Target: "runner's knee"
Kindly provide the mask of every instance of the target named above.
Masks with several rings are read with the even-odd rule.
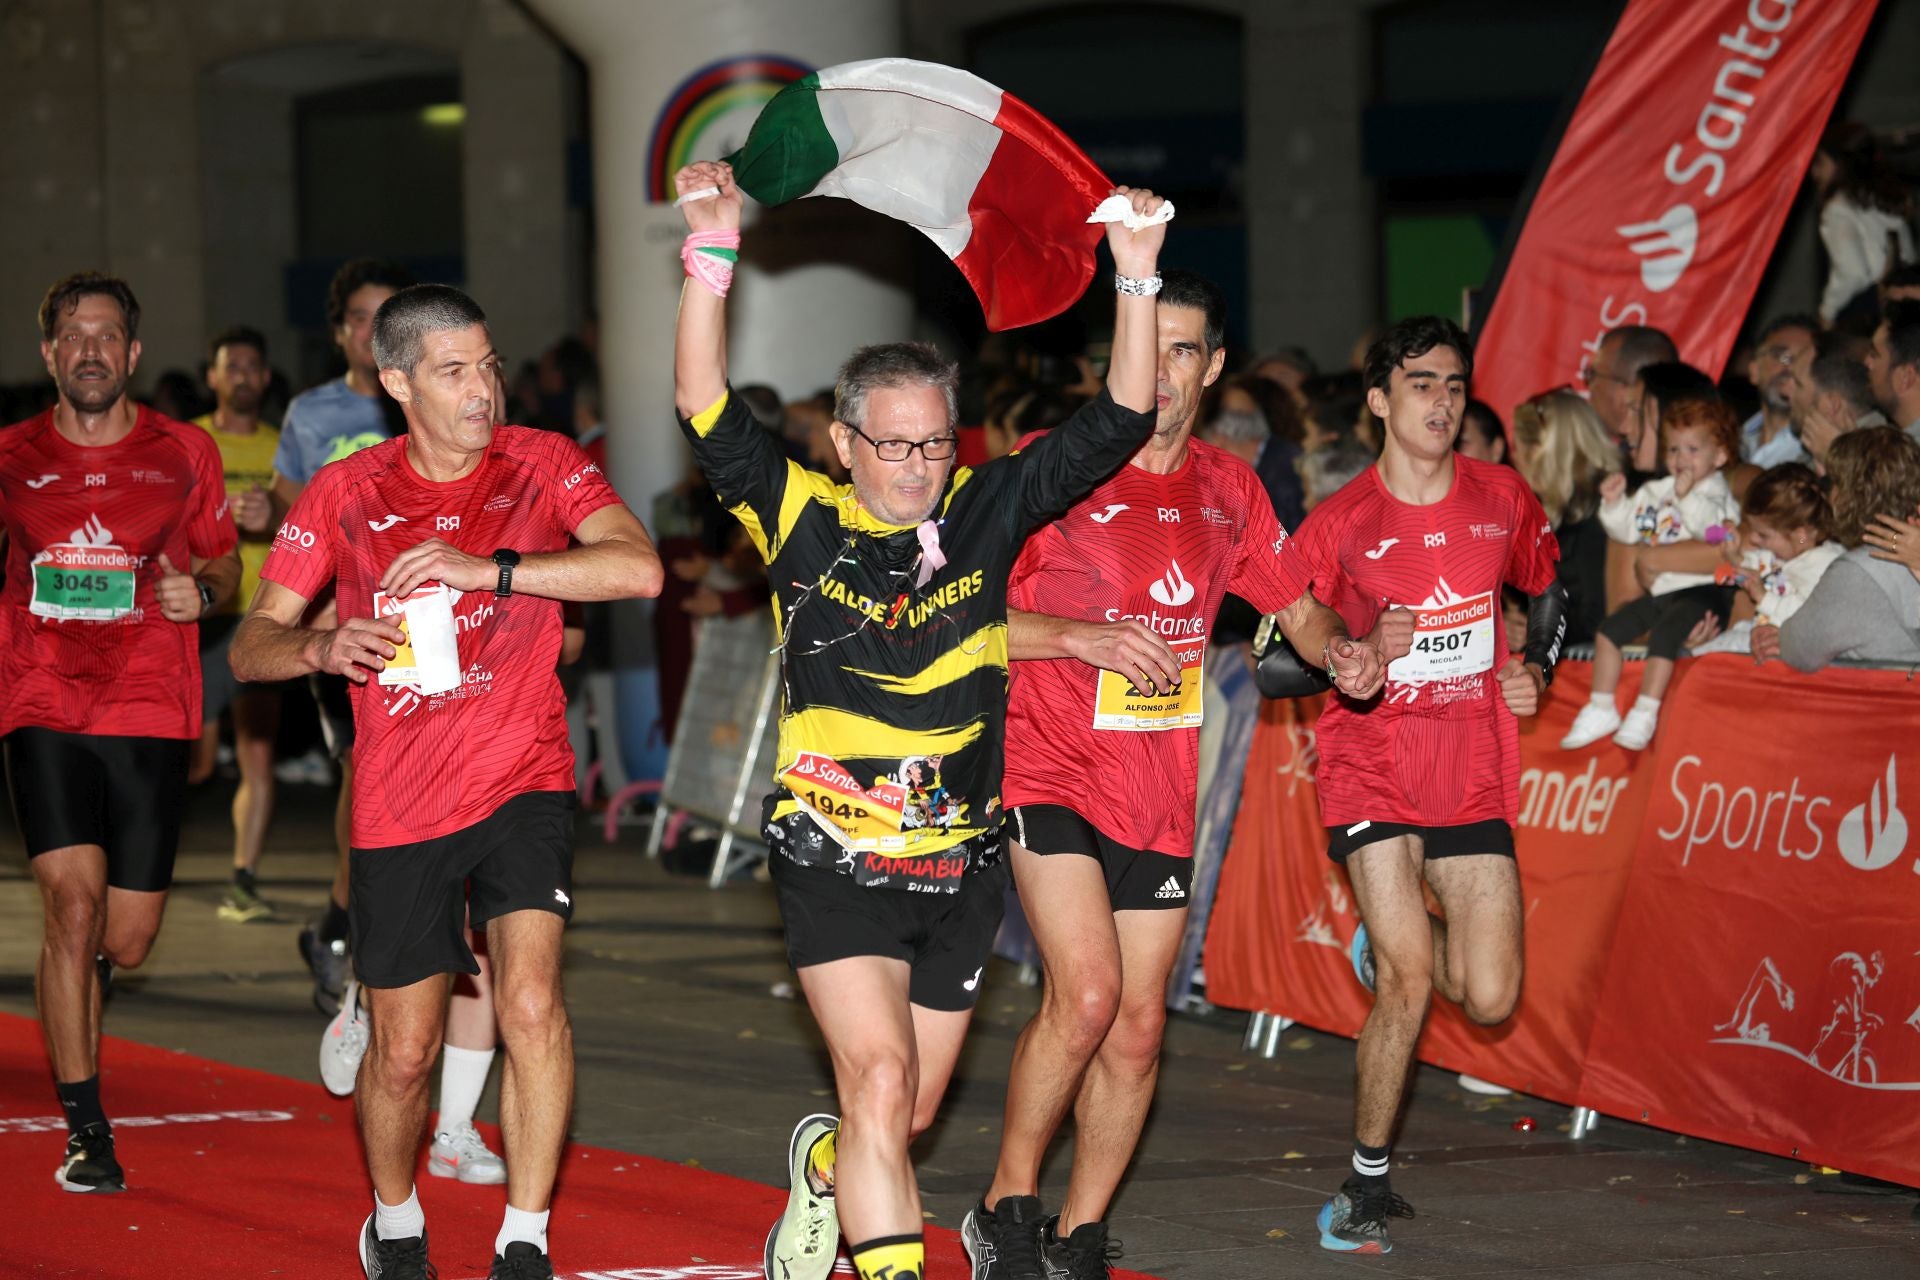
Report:
[[[1118,1014],[1120,1002],[1120,984],[1117,977],[1103,974],[1070,974],[1048,988],[1047,1003],[1057,1023],[1063,1025],[1071,1043],[1078,1052],[1089,1054],[1096,1050],[1106,1038]]]
[[[104,903],[92,893],[77,889],[57,889],[48,895],[46,906],[46,944],[55,951],[82,953],[89,959],[99,948],[100,937],[104,926]]]
[[[515,982],[511,990],[497,987],[495,997],[501,1039],[510,1045],[535,1043],[564,1036],[569,1030],[565,1007],[556,982]]]
[[[1518,973],[1484,975],[1473,973],[1468,975],[1463,983],[1464,990],[1463,1011],[1471,1021],[1484,1026],[1497,1025],[1511,1016],[1517,1004],[1520,986]]]
[[[130,936],[116,936],[110,929],[101,942],[99,950],[117,969],[128,970],[140,966],[150,953],[154,937],[154,932],[146,931]]]
[[[916,1082],[913,1071],[903,1054],[881,1051],[864,1055],[847,1065],[839,1087],[846,1112],[886,1126],[911,1126],[916,1117]]]
[[[1108,1062],[1138,1074],[1147,1074],[1157,1065],[1163,1039],[1165,1020],[1165,1006],[1158,999],[1123,1006],[1106,1037],[1101,1052]]]

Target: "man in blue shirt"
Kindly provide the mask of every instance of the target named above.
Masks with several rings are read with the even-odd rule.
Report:
[[[371,346],[373,319],[382,302],[414,282],[408,271],[394,263],[360,258],[343,265],[332,279],[327,302],[327,323],[348,365],[347,374],[300,393],[288,406],[275,459],[275,495],[288,509],[320,467],[394,435]]]

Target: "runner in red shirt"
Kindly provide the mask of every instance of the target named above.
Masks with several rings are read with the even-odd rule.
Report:
[[[572,910],[573,762],[555,665],[562,639],[561,602],[658,594],[662,571],[647,534],[576,445],[559,435],[493,423],[495,356],[483,313],[459,290],[430,284],[400,291],[379,308],[372,336],[383,385],[405,412],[409,433],[323,467],[291,508],[263,571],[260,591],[231,648],[234,671],[244,680],[279,680],[323,670],[352,680],[356,729],[350,916],[355,967],[372,1012],[372,1041],[358,1078],[357,1105],[377,1201],[361,1235],[360,1256],[369,1277],[428,1268],[425,1223],[412,1182],[427,1112],[427,1072],[440,1046],[449,973],[477,973],[462,921],[486,928],[506,1063],[501,1107],[510,1187],[505,1220],[495,1242],[494,1277],[550,1275],[545,1224],[573,1090],[570,1032],[560,986],[561,931]],[[334,585],[340,625],[326,632],[299,627],[311,599]]]
[[[1191,438],[1202,392],[1223,368],[1225,302],[1217,286],[1188,271],[1163,272],[1157,311],[1158,372],[1156,433],[1119,472],[1024,545],[1009,584],[1011,673],[1004,789],[1013,871],[1044,967],[1046,1000],[1019,1040],[1009,1081],[1004,1134],[993,1182],[962,1230],[979,1280],[1039,1280],[1050,1265],[1079,1280],[1108,1274],[1107,1208],[1136,1146],[1152,1096],[1165,1016],[1164,988],[1186,924],[1192,860],[1204,659],[1214,619],[1228,590],[1274,612],[1302,652],[1327,655],[1357,696],[1373,694],[1383,674],[1378,650],[1350,641],[1341,618],[1279,572],[1286,535],[1255,472],[1225,451]],[[1076,1096],[1077,1134],[1070,1184],[1059,1215],[1043,1232],[1037,1180],[1045,1151]]]
[[[177,846],[190,742],[201,732],[198,619],[232,595],[241,572],[218,451],[205,432],[137,405],[124,394],[140,355],[138,302],[124,281],[90,273],[68,277],[51,287],[39,311],[42,357],[59,393],[53,409],[0,432],[0,514],[7,540],[5,581],[0,593],[0,729],[15,813],[45,908],[45,939],[36,985],[37,1006],[70,1136],[57,1180],[68,1192],[123,1191],[126,1185],[99,1096],[99,1003],[113,968],[142,963],[161,924]]]
[[[1344,1252],[1386,1253],[1386,1220],[1413,1212],[1389,1187],[1389,1143],[1432,988],[1481,1025],[1495,1025],[1511,1015],[1520,990],[1522,908],[1511,829],[1517,811],[1518,717],[1533,714],[1550,678],[1563,632],[1564,594],[1554,581],[1558,548],[1540,504],[1515,471],[1455,454],[1472,359],[1468,338],[1450,321],[1424,316],[1398,323],[1369,350],[1364,373],[1369,407],[1387,424],[1379,463],[1318,506],[1288,543],[1281,566],[1289,581],[1334,604],[1352,626],[1369,626],[1384,612],[1392,661],[1380,700],[1364,707],[1336,695],[1319,720],[1317,781],[1333,860],[1346,863],[1362,922],[1353,945],[1356,968],[1377,996],[1359,1040],[1354,1173],[1318,1216],[1323,1247]],[[1525,655],[1509,654],[1501,618],[1501,587],[1509,583],[1533,598]],[[1422,879],[1438,897],[1445,919],[1427,914]]]

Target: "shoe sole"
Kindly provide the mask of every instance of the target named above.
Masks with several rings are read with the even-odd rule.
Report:
[[[985,1243],[980,1234],[973,1209],[969,1209],[963,1217],[960,1232],[961,1242],[969,1260],[971,1280],[985,1280],[990,1261],[982,1261],[979,1257],[979,1250]]]
[[[56,1181],[63,1191],[81,1194],[106,1194],[121,1193],[127,1190],[123,1178],[118,1184],[106,1183],[91,1185],[69,1181],[62,1172],[56,1171]]]
[[[1385,1254],[1391,1252],[1391,1242],[1370,1241],[1357,1244],[1342,1239],[1332,1234],[1331,1225],[1333,1206],[1331,1200],[1323,1205],[1316,1218],[1316,1225],[1321,1234],[1321,1248],[1331,1251],[1364,1256]]]
[[[496,1174],[492,1172],[473,1173],[478,1166],[463,1167],[430,1155],[428,1173],[435,1177],[453,1179],[468,1185],[501,1185],[507,1181],[505,1169],[500,1169]]]
[[[792,1184],[794,1169],[800,1157],[800,1137],[810,1124],[816,1121],[829,1121],[833,1130],[838,1131],[838,1117],[827,1113],[813,1113],[803,1118],[796,1126],[790,1138],[788,1163],[790,1174],[789,1212],[791,1210],[794,1188]],[[775,1276],[775,1243],[781,1223],[785,1221],[786,1211],[771,1225],[763,1250],[763,1274],[766,1280],[790,1280],[790,1276],[780,1277]],[[804,1183],[804,1170],[798,1175]],[[837,1264],[838,1247],[836,1243],[835,1254]]]

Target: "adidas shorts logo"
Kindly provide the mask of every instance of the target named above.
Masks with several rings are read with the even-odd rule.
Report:
[[[1176,877],[1170,876],[1154,895],[1155,899],[1183,899],[1187,897],[1186,891],[1182,889]]]

